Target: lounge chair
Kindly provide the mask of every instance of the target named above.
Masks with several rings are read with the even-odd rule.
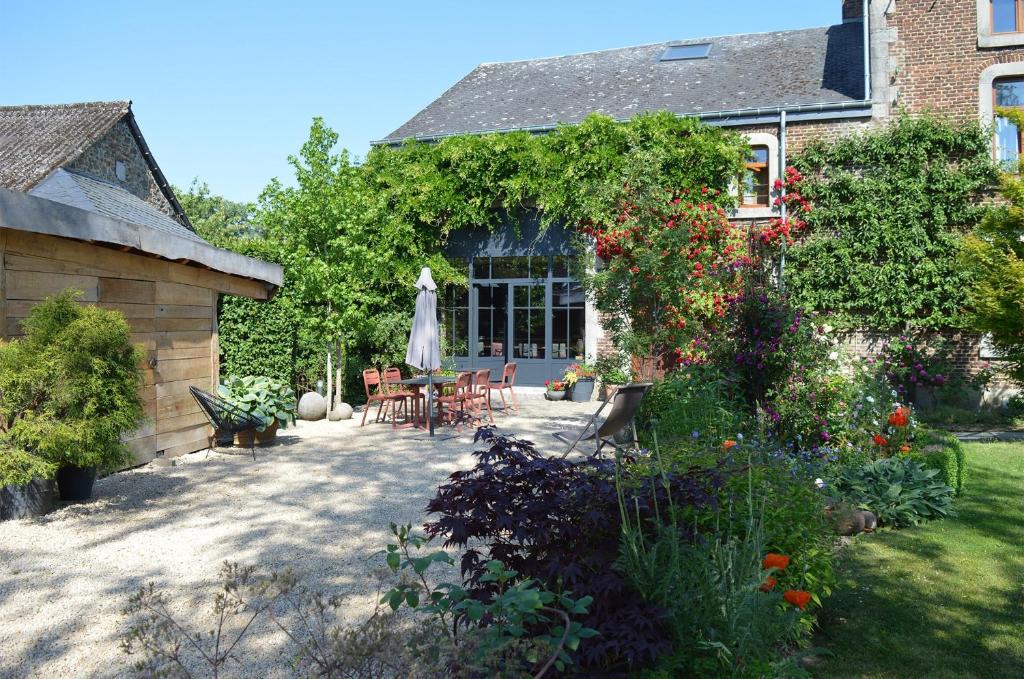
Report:
[[[583,429],[571,432],[559,432],[554,434],[554,438],[570,444],[560,457],[564,458],[583,441],[594,442],[595,448],[591,455],[599,455],[605,444],[621,450],[622,445],[614,440],[614,437],[625,431],[633,421],[645,395],[653,385],[649,383],[636,383],[618,387],[609,399],[603,403]],[[596,426],[597,419],[609,402],[613,405],[608,416],[600,426]]]

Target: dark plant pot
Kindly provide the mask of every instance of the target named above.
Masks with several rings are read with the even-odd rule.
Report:
[[[277,436],[279,425],[276,420],[272,425],[268,427],[262,432],[255,432],[255,439],[256,443],[262,446],[273,444]]]
[[[566,391],[555,391],[549,390],[545,392],[545,399],[552,401],[559,401],[565,399]]]
[[[592,378],[585,378],[577,381],[571,391],[571,401],[583,403],[588,402],[592,400],[595,383]]]
[[[239,447],[250,448],[254,446],[256,432],[253,430],[245,430],[247,431],[242,431],[235,434],[235,445]]]
[[[58,469],[56,478],[60,499],[64,501],[82,501],[91,498],[97,471],[95,467],[84,468],[75,466],[65,466]]]

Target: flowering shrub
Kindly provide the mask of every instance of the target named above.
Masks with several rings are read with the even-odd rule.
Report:
[[[992,374],[988,366],[976,376],[970,377],[952,361],[956,345],[948,338],[943,338],[926,345],[922,339],[917,341],[907,336],[900,336],[897,340],[885,342],[882,347],[881,358],[885,376],[901,398],[912,402],[916,401],[921,391],[927,391],[935,402],[942,398],[956,398],[967,388],[981,389],[989,380]]]
[[[605,314],[606,328],[616,346],[634,356],[663,361],[663,367],[671,368],[701,353],[694,340],[714,331],[724,317],[729,305],[741,290],[744,269],[750,262],[743,231],[729,222],[726,209],[733,199],[719,190],[705,187],[697,190],[685,189],[648,197],[637,193],[623,204],[614,224],[583,224],[580,231],[596,240],[597,255],[603,266],[585,282],[599,311]]]
[[[571,385],[567,382],[562,381],[558,381],[546,380],[544,384],[548,391],[552,391],[557,392],[565,391]]]

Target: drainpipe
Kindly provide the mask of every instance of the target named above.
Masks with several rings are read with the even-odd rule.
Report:
[[[870,0],[863,0],[863,22],[864,56],[864,100],[868,101],[872,101],[871,64],[870,14]]]
[[[785,183],[785,178],[787,155],[787,119],[786,110],[780,111],[779,136],[779,163],[780,177]],[[785,239],[782,239],[778,276],[780,292],[785,292],[785,284],[784,275],[786,251],[787,247]],[[781,199],[780,204],[780,215],[782,220],[785,221],[787,217],[787,207],[785,201]],[[780,198],[784,198],[786,191],[784,183],[780,194]]]

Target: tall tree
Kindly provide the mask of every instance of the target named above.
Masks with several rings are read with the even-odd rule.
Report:
[[[240,239],[258,237],[262,235],[261,229],[253,223],[253,205],[229,200],[221,196],[212,194],[207,184],[194,177],[187,191],[173,186],[174,192],[196,230],[198,235],[213,244],[223,247],[230,247],[232,243]]]

